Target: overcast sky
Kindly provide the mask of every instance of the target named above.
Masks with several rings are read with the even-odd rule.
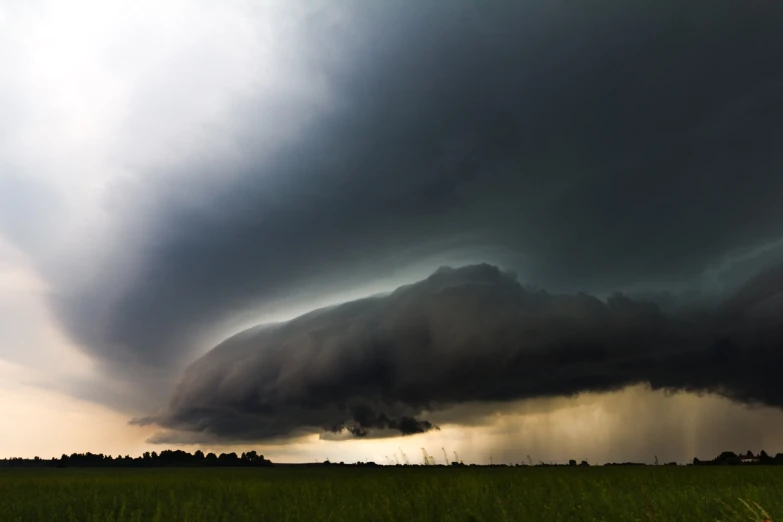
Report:
[[[542,0],[485,3],[468,1],[92,1],[0,0],[0,417],[0,456],[92,451],[131,453],[167,447],[257,447],[274,460],[385,460],[401,447],[419,459],[420,448],[456,450],[467,460],[638,460],[707,458],[722,450],[783,452],[783,391],[771,369],[783,366],[783,333],[776,319],[783,310],[783,33],[783,4],[772,0],[734,1],[577,2]]]

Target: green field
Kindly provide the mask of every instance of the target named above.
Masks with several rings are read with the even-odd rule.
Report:
[[[488,521],[638,521],[763,520],[764,516],[754,516],[741,500],[762,506],[774,520],[783,519],[783,467],[650,467],[466,468],[458,469],[439,467],[352,468],[172,469],[0,469],[0,522],[33,521],[282,521]]]

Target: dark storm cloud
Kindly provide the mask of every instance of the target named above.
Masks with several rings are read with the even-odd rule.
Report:
[[[783,236],[782,176],[783,100],[783,4],[776,2],[711,2],[603,2],[589,6],[570,2],[410,2],[341,4],[348,15],[331,26],[311,20],[306,58],[329,90],[328,103],[314,112],[300,133],[263,158],[254,151],[264,148],[259,128],[275,128],[269,101],[249,99],[236,103],[242,122],[230,131],[242,160],[229,165],[186,165],[190,182],[122,194],[127,209],[150,220],[137,272],[96,277],[83,287],[56,292],[55,306],[69,332],[95,355],[120,369],[131,363],[161,367],[181,363],[210,326],[249,308],[269,312],[292,294],[307,299],[377,280],[414,261],[468,251],[479,255],[497,246],[509,254],[503,259],[486,259],[521,272],[527,282],[555,291],[603,292],[640,283],[690,280],[729,250],[754,246]],[[658,367],[656,351],[675,326],[640,304],[618,298],[606,305],[586,296],[558,297],[522,293],[500,284],[502,313],[512,313],[517,299],[530,299],[578,328],[563,333],[573,344],[581,333],[597,338],[595,347],[580,346],[578,367],[557,365],[570,345],[556,342],[557,351],[508,351],[509,363],[528,385],[510,386],[494,368],[505,337],[524,334],[511,324],[483,332],[472,316],[461,317],[479,341],[499,341],[486,351],[458,351],[474,371],[498,376],[497,386],[445,396],[437,356],[419,366],[409,348],[376,351],[401,360],[371,359],[378,367],[351,372],[352,359],[332,369],[356,379],[355,388],[371,390],[403,361],[411,386],[392,381],[402,395],[389,395],[388,420],[374,417],[367,424],[398,422],[432,401],[499,398],[625,384]],[[292,403],[300,409],[275,411],[281,427],[299,426],[302,413],[331,412],[311,422],[326,428],[340,409],[334,404]],[[222,374],[228,362],[218,358],[236,339],[194,366],[185,382],[206,383]],[[233,180],[204,194],[204,204],[192,205],[183,195],[199,190],[199,178],[230,168]],[[317,315],[256,334],[256,343],[276,345],[301,321],[322,321]],[[642,345],[627,361],[614,340],[615,326]],[[395,299],[364,302],[356,317],[390,318],[374,309],[391,307]],[[439,303],[438,319],[460,325],[445,313],[467,314],[458,304]],[[121,293],[102,299],[106,281],[129,277]],[[410,346],[429,345],[422,329],[410,324]],[[228,427],[237,420],[221,409],[208,415],[229,415],[209,425]],[[354,313],[350,306],[327,316],[339,323]],[[263,356],[282,368],[282,346]],[[595,315],[603,329],[579,321],[580,314]],[[326,338],[296,344],[305,353]],[[419,373],[432,374],[433,393]],[[289,378],[264,374],[253,382]],[[389,332],[385,342],[406,344]],[[362,352],[339,348],[362,361]],[[541,382],[538,368],[550,368]],[[200,391],[186,390],[189,401]],[[431,317],[421,309],[418,321]],[[486,316],[493,326],[501,317]]]
[[[635,383],[649,383],[652,388],[716,393],[738,401],[783,407],[783,392],[775,376],[783,364],[783,330],[778,319],[783,312],[783,266],[752,283],[716,311],[682,312],[677,316],[666,315],[654,304],[635,301],[618,294],[604,302],[586,294],[569,295],[527,290],[510,274],[486,264],[455,269],[442,268],[424,281],[399,288],[388,296],[364,299],[309,313],[286,323],[251,329],[227,340],[188,368],[164,415],[141,422],[153,422],[168,428],[230,439],[251,439],[346,429],[359,437],[375,429],[393,429],[405,434],[427,431],[433,426],[421,415],[464,403],[493,402],[538,397],[567,396],[586,391],[612,391]]]

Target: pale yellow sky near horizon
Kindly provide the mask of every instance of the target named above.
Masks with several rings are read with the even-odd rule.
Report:
[[[400,447],[414,464],[422,462],[422,447],[443,463],[443,447],[451,460],[455,450],[465,462],[526,462],[528,454],[536,462],[564,462],[571,458],[597,463],[612,461],[652,461],[656,455],[662,461],[689,462],[693,457],[710,458],[725,450],[740,451],[765,449],[770,454],[783,451],[783,412],[768,408],[752,409],[715,396],[700,397],[684,393],[669,396],[640,386],[609,394],[586,394],[573,398],[525,401],[500,407],[476,426],[443,425],[441,430],[415,436],[345,441],[322,440],[315,436],[281,445],[243,444],[233,446],[153,444],[144,441],[158,429],[128,425],[127,415],[112,411],[102,406],[23,383],[12,388],[0,387],[0,415],[5,421],[0,432],[0,458],[38,456],[46,458],[77,452],[139,455],[143,452],[174,448],[220,452],[255,449],[277,462],[347,461],[370,460],[383,464],[400,457]],[[25,371],[6,363],[0,363],[0,379],[6,380],[10,373]]]

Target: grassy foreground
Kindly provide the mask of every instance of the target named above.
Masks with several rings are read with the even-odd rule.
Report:
[[[174,469],[58,469],[0,470],[0,522],[52,521],[158,521],[345,521],[570,521],[694,521],[765,520],[753,503],[762,506],[773,520],[783,520],[783,467],[659,467],[521,468],[434,468],[430,467],[364,468]],[[758,513],[755,518],[740,498]]]

